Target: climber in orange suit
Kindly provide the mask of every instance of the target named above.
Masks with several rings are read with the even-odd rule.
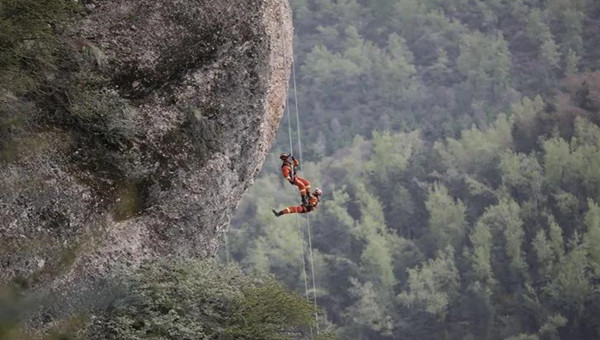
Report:
[[[310,194],[310,182],[296,174],[295,169],[299,164],[299,160],[295,158],[290,154],[282,153],[280,156],[280,158],[283,162],[281,169],[283,177],[289,182],[293,185],[297,186],[300,192],[302,199],[302,204],[307,204]]]
[[[322,194],[322,190],[317,187],[311,196],[309,191],[307,202],[299,206],[291,206],[284,209],[280,211],[272,210],[275,216],[278,217],[285,214],[298,213],[307,213],[317,209],[317,206],[320,201],[320,198]]]

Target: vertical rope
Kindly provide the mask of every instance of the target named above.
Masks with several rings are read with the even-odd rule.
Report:
[[[319,334],[318,317],[318,308],[316,294],[316,283],[314,269],[314,261],[312,245],[312,239],[310,223],[310,219],[308,215],[306,217],[306,223],[308,239],[309,252],[311,268],[312,284],[313,296],[313,300],[315,311],[314,310],[315,317],[317,334]],[[299,114],[297,94],[296,78],[295,69],[295,60],[293,60],[292,67],[293,88],[294,94],[295,107],[297,130],[297,135],[299,150],[299,155],[301,160],[303,161],[302,148],[301,136],[300,129]]]
[[[306,268],[305,253],[304,248],[304,244],[300,222],[300,218],[296,213],[296,220],[298,235],[300,241],[301,253],[303,272],[303,276],[305,293],[305,297],[307,301],[309,301],[308,284]],[[313,326],[309,327],[311,336],[311,339],[313,336],[313,331],[312,327]]]
[[[302,252],[302,254],[303,276],[305,289],[305,296],[307,300],[309,299],[308,288],[308,284],[306,271],[306,267],[304,249],[304,242],[302,237],[302,233],[300,224],[300,220],[298,216],[296,216],[297,228],[300,240],[300,244]]]
[[[286,109],[288,120],[288,124],[289,142],[289,152],[293,154],[292,131],[291,128],[291,126],[290,111],[288,107],[289,101],[288,103],[287,95],[286,97]]]
[[[304,248],[304,244],[300,222],[300,217],[297,213],[296,217],[297,227],[300,239],[302,252],[303,275],[305,288],[305,296],[308,301],[309,299],[308,286],[308,282],[306,270],[306,265]],[[294,93],[296,113],[296,120],[298,137],[300,136],[299,131],[299,124],[298,111],[296,89],[295,73],[294,68],[295,61],[293,59],[292,64],[292,71],[293,77]],[[289,112],[290,111],[288,108],[288,123],[290,138],[291,142],[291,122]],[[298,139],[299,152],[300,160],[302,160],[302,150],[301,141],[302,140]],[[311,337],[313,336],[312,326],[310,329]],[[286,103],[289,104],[289,95],[287,98]],[[299,165],[299,171],[302,167],[301,163]],[[314,286],[314,279],[313,284]]]
[[[306,266],[304,246],[304,241],[303,241],[300,223],[300,219],[298,215],[296,215],[297,228],[300,241],[302,264],[303,275],[305,292],[305,296],[307,300],[309,299],[308,286]],[[289,152],[293,154],[292,130],[291,125],[292,125],[289,106],[289,97],[286,92],[285,107],[287,116],[288,124],[289,146]],[[282,61],[285,69],[285,48],[283,36],[283,30],[281,31],[282,53]],[[296,99],[295,82],[295,74],[293,70],[294,76],[294,89],[295,97]],[[298,125],[297,108],[297,102],[296,104],[296,121]],[[311,326],[310,329],[311,339],[313,336],[313,330]],[[299,151],[301,156],[302,151],[301,145]],[[313,275],[313,287],[314,285],[314,273]],[[281,7],[285,9],[285,6]],[[318,333],[318,327],[317,329],[317,335]],[[287,87],[289,88],[289,83]],[[293,61],[292,64],[293,67]]]
[[[314,263],[311,232],[310,221],[309,216],[306,216],[306,223],[308,234],[309,251],[311,266],[311,270],[313,290],[313,301],[315,310],[314,312],[316,324],[317,336],[319,333],[319,327],[318,322],[319,320],[318,315],[318,311],[316,286],[314,268]]]
[[[285,105],[285,107],[287,116],[288,124],[289,144],[289,152],[293,154],[292,130],[291,126],[291,122],[289,104],[289,97],[286,92]],[[283,42],[283,31],[282,33],[282,52],[283,54],[285,50]],[[285,57],[281,62],[285,63]],[[289,83],[287,87],[289,88]]]
[[[302,154],[302,147],[300,129],[299,115],[298,104],[297,94],[296,87],[295,63],[295,58],[292,62],[292,76],[293,80],[294,98],[296,116],[297,134],[299,148],[299,152],[300,160],[303,161]],[[300,171],[302,168],[302,163],[300,163],[299,165]]]

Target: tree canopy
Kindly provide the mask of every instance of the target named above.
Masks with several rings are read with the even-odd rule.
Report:
[[[303,175],[325,191],[321,209],[310,214],[318,301],[342,338],[375,339],[524,339],[591,338],[600,336],[596,314],[600,307],[597,295],[600,185],[599,171],[600,111],[600,50],[598,46],[600,6],[596,1],[473,1],[403,0],[373,1],[293,0],[292,4],[296,29],[296,64],[304,155]],[[304,291],[301,249],[299,236],[307,238],[305,227],[297,228],[295,217],[274,218],[269,209],[297,202],[297,194],[277,175],[278,159],[271,155],[260,178],[241,203],[229,234],[231,256],[249,271],[270,272],[295,290]],[[282,233],[291,239],[281,244]],[[274,148],[275,155],[286,143]]]

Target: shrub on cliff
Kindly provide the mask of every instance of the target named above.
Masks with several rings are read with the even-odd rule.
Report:
[[[87,337],[94,339],[286,339],[299,337],[314,323],[312,304],[296,294],[288,291],[279,283],[272,278],[260,279],[244,275],[239,268],[231,267],[222,268],[210,261],[187,260],[164,260],[144,264],[125,282],[127,295],[117,300],[109,310],[94,319],[88,331]]]

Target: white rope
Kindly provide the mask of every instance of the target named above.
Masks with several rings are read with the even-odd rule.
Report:
[[[307,227],[308,235],[309,250],[311,266],[311,270],[313,290],[313,300],[315,311],[314,310],[316,324],[317,336],[319,333],[319,329],[318,320],[319,322],[318,314],[317,295],[315,279],[314,264],[313,252],[311,236],[311,231],[310,220],[309,216],[306,216]]]
[[[292,132],[289,105],[289,99],[287,95],[286,93],[285,103],[285,107],[287,115],[288,123],[289,144],[289,151],[292,155],[293,153]],[[282,33],[282,53],[284,53],[285,49],[284,50],[283,35],[283,30]],[[281,61],[285,63],[285,58]]]
[[[310,219],[308,215],[306,217],[306,223],[308,238],[309,253],[310,257],[311,270],[313,294],[313,300],[315,311],[314,310],[316,325],[317,335],[319,334],[318,315],[318,308],[316,294],[317,294],[316,287],[315,275],[314,270],[314,261],[312,245],[312,239],[310,223]],[[302,148],[301,136],[300,129],[299,114],[297,94],[296,78],[295,71],[295,59],[292,64],[292,70],[293,86],[295,105],[296,116],[297,132],[297,136],[299,148],[299,155],[301,160],[303,161]]]
[[[313,290],[313,300],[315,311],[314,310],[316,325],[317,335],[319,334],[318,317],[318,307],[316,297],[316,287],[314,269],[314,261],[312,247],[312,239],[309,219],[307,215],[307,225],[309,248],[310,253],[311,271]],[[296,115],[297,134],[300,160],[303,160],[299,116],[295,68],[295,59],[292,62],[292,73],[293,83],[294,99]],[[300,243],[302,254],[303,275],[305,288],[305,296],[307,300],[309,299],[305,257],[304,246],[300,224],[300,217],[296,214],[297,228],[299,233]],[[290,153],[293,153],[292,131],[289,104],[289,96],[286,96],[285,105],[288,123],[289,147]],[[285,63],[285,54],[284,56],[285,46],[283,40],[283,31],[281,31],[282,45],[282,52],[283,58],[282,63]],[[313,330],[310,326],[311,339],[313,336]],[[299,169],[301,170],[302,166],[300,165]]]
[[[302,260],[303,272],[303,276],[305,292],[305,298],[309,301],[308,284],[306,269],[306,265],[304,248],[304,244],[300,222],[300,219],[298,215],[296,215],[297,228],[298,234],[300,241],[300,245],[302,253],[301,256]],[[312,335],[312,327],[311,329],[311,337]]]
[[[309,301],[308,285],[306,267],[304,244],[300,223],[300,219],[298,215],[296,215],[297,228],[300,241],[300,245],[302,262],[302,270],[304,283],[305,293],[305,298]],[[285,103],[285,107],[287,116],[288,124],[289,146],[289,151],[292,155],[293,153],[292,130],[291,126],[292,124],[290,115],[289,102],[289,96],[286,95]],[[285,63],[285,48],[283,36],[283,30],[281,31],[282,51],[282,63]],[[296,93],[295,74],[293,70],[294,76],[294,90],[295,98],[297,98]],[[297,103],[296,104],[296,121],[298,125]],[[310,329],[311,339],[313,336],[313,330],[311,326]],[[301,156],[302,153],[301,144],[299,150]],[[313,287],[314,285],[314,273],[313,275]],[[317,326],[317,335],[318,333],[318,324]],[[285,9],[285,6],[281,7]]]
[[[298,234],[299,236],[302,253],[303,276],[304,282],[305,292],[305,296],[308,301],[309,297],[308,288],[308,283],[307,278],[304,245],[300,223],[300,217],[296,213],[296,218]],[[291,124],[292,124],[290,116],[289,101],[289,96],[286,96],[286,106],[288,121],[288,130],[290,142],[290,153],[293,154],[292,133]],[[300,143],[298,148],[301,156],[302,151]],[[298,118],[296,114],[296,121],[298,125]],[[312,326],[310,330],[312,338]]]
[[[292,76],[293,80],[294,98],[296,116],[297,134],[299,149],[299,156],[301,161],[303,161],[302,154],[302,147],[300,129],[299,115],[298,104],[297,94],[296,87],[295,63],[295,58],[292,62]],[[303,169],[302,168],[302,164],[300,162],[299,166],[299,170]]]
[[[286,97],[286,108],[288,120],[288,124],[289,142],[289,152],[293,154],[293,147],[291,130],[291,126],[290,111],[288,107],[289,101],[288,103],[287,96]]]

